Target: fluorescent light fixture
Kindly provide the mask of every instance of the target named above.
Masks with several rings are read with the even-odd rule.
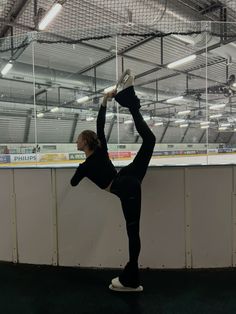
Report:
[[[202,121],[204,122],[200,122],[201,127],[202,126],[211,124],[210,123],[210,121]]]
[[[39,30],[44,30],[48,25],[56,16],[60,11],[62,9],[62,5],[59,3],[55,3],[42,19],[39,24],[38,26]]]
[[[108,93],[116,89],[116,85],[112,85],[114,86],[111,86],[107,88],[104,89],[104,93]]]
[[[176,97],[168,99],[167,100],[166,102],[169,103],[177,101],[183,99],[183,96],[179,96],[177,97]]]
[[[229,123],[223,123],[219,126],[222,127],[228,127],[232,125]]]
[[[158,126],[162,126],[163,124],[163,122],[157,122],[153,125]]]
[[[44,113],[40,112],[42,113],[38,113],[37,116],[39,118],[43,117],[44,115]]]
[[[215,115],[211,115],[210,118],[211,119],[218,118],[222,116],[222,114],[213,114]]]
[[[214,105],[210,105],[209,109],[212,110],[218,110],[223,108],[227,105],[225,104],[218,104]]]
[[[179,119],[174,121],[176,123],[181,123],[185,122],[185,119]]]
[[[149,121],[151,119],[150,116],[145,116],[143,117],[144,121]]]
[[[188,110],[184,111],[181,111],[176,114],[180,115],[186,115],[192,112],[190,111],[192,110]]]
[[[1,71],[2,76],[6,75],[11,69],[13,67],[13,63],[12,62],[8,62]]]
[[[80,104],[85,102],[89,100],[89,97],[87,96],[83,96],[85,97],[78,98],[77,100],[78,104],[79,102]]]
[[[222,127],[222,126],[217,129],[219,130],[226,130],[228,128],[226,127]]]
[[[195,44],[194,40],[189,37],[191,36],[187,36],[174,34],[171,36],[173,37],[180,40],[181,41],[182,41],[189,44],[193,45]]]
[[[89,121],[94,121],[94,117],[93,117],[89,116],[91,117],[86,117],[86,121],[91,122]]]
[[[209,127],[209,125],[203,125],[202,124],[201,129],[208,129]]]
[[[182,128],[188,127],[189,124],[185,123],[187,124],[180,124],[179,127]]]
[[[172,68],[174,68],[186,63],[190,62],[196,59],[197,56],[194,54],[192,55],[191,55],[185,58],[178,60],[167,65],[167,67],[171,69]]]
[[[113,113],[109,112],[107,114],[106,112],[106,117],[112,117],[113,115]]]
[[[129,124],[133,123],[133,120],[126,120],[125,119],[124,124]]]
[[[59,108],[57,107],[55,107],[50,110],[51,112],[55,112],[59,111]]]

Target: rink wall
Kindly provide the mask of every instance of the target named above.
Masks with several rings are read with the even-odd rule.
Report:
[[[69,182],[76,168],[46,168],[12,169],[0,169],[0,261],[12,261],[16,263],[23,263],[91,267],[123,267],[127,260],[128,252],[125,225],[119,200],[116,196],[100,189],[91,182],[85,178],[78,187],[71,187]],[[231,165],[208,166],[150,167],[144,180],[143,185],[141,228],[142,249],[140,257],[140,267],[161,268],[207,268],[236,266],[236,165]]]

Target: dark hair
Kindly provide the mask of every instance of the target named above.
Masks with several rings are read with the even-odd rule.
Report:
[[[85,130],[81,132],[81,134],[83,138],[86,142],[90,150],[94,150],[98,147],[101,147],[101,143],[99,139],[98,138],[97,134],[93,131],[89,130]]]

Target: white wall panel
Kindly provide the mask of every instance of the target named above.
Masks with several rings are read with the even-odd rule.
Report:
[[[185,220],[184,201],[184,168],[152,168],[147,174],[143,182],[143,191],[142,195],[143,199],[141,222],[141,229],[142,249],[140,258],[140,262],[144,267],[159,268],[183,268],[185,265],[185,229],[184,224]]]
[[[13,185],[13,170],[1,169],[0,178],[0,187],[1,185],[0,192],[0,260],[5,261],[12,261],[13,242],[12,233],[13,228],[12,221],[11,198],[12,189]]]
[[[51,176],[51,169],[14,169],[15,179],[15,187],[16,199],[17,221],[18,251],[19,262],[25,263],[46,264],[52,264],[52,258],[53,247],[52,242],[52,199]]]
[[[232,200],[232,184],[233,180],[231,167],[216,167],[212,167],[202,168],[198,167],[189,169],[189,189],[191,204],[191,209],[192,224],[191,228],[192,240],[192,263],[194,268],[209,267],[226,267],[231,265],[232,249]]]
[[[76,187],[71,187],[69,183],[75,169],[57,169],[57,196],[58,218],[58,233],[59,265],[74,265],[87,266],[118,267],[126,262],[128,253],[126,237],[125,225],[122,212],[118,198],[114,195],[100,189],[87,179],[85,179]]]

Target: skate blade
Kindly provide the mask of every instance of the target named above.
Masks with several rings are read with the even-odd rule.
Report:
[[[142,292],[143,290],[143,286],[140,285],[140,286],[136,288],[126,287],[114,287],[111,283],[109,286],[110,291],[111,290],[121,292]]]

